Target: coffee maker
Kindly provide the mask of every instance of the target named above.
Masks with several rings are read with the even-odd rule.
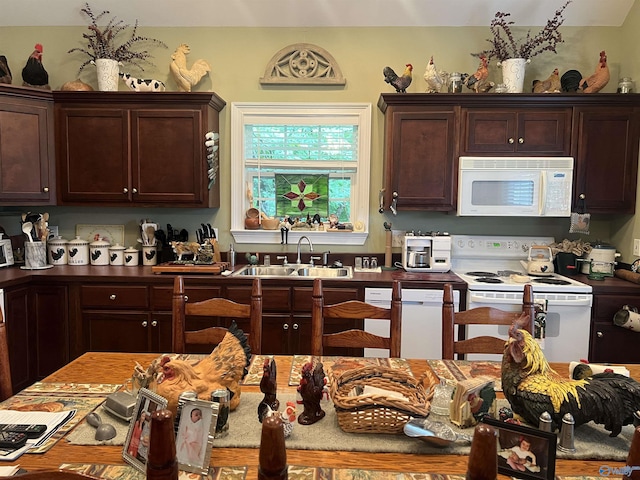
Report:
[[[409,233],[405,234],[402,240],[402,266],[406,271],[415,272],[426,272],[441,273],[448,272],[451,267],[451,237],[447,234],[443,234],[431,232],[427,234],[421,234]]]

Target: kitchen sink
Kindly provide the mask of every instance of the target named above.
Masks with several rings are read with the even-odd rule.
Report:
[[[253,266],[249,265],[245,266],[233,273],[233,276],[261,277],[302,278],[352,278],[353,274],[352,267],[349,266],[337,268],[323,267],[301,264],[303,265],[271,266]]]

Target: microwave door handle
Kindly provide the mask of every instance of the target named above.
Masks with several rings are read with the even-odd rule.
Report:
[[[540,173],[539,206],[539,215],[542,216],[546,213],[547,207],[546,203],[547,191],[547,171],[541,171]]]

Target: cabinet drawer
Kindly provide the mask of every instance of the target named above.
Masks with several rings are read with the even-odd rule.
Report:
[[[592,316],[595,322],[612,323],[615,313],[622,308],[623,305],[638,306],[639,302],[637,297],[625,295],[595,295],[594,300]]]
[[[147,286],[138,285],[140,286],[101,285],[99,286],[81,286],[81,302],[82,308],[148,308],[149,302]]]
[[[262,286],[263,311],[278,312],[289,312],[291,304],[290,295],[290,288],[266,287]],[[227,287],[226,292],[226,298],[239,303],[250,304],[252,287],[245,287],[240,286],[236,287]]]
[[[151,306],[153,311],[171,311],[172,307],[173,287],[151,287]],[[196,302],[208,299],[222,296],[222,287],[214,286],[197,286],[195,287],[185,287],[185,292],[189,302]]]
[[[359,289],[355,288],[323,288],[324,302],[325,305],[329,305],[351,300],[363,300],[359,295]],[[293,294],[293,310],[297,312],[311,312],[312,306],[312,287],[307,288],[295,288]]]

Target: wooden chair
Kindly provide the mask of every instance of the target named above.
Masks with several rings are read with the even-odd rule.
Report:
[[[10,366],[6,326],[3,319],[2,310],[0,310],[0,401],[7,399],[13,395]]]
[[[207,345],[214,346],[221,342],[227,331],[225,327],[213,326],[197,330],[186,330],[186,317],[219,317],[249,320],[249,332],[245,331],[252,353],[261,354],[262,330],[262,295],[261,280],[256,277],[252,283],[251,304],[241,304],[225,298],[212,298],[199,302],[189,303],[185,295],[184,280],[182,276],[177,276],[174,281],[172,306],[173,324],[173,352],[178,353],[186,353],[187,345]]]
[[[442,359],[454,359],[454,354],[458,354],[459,359],[466,354],[503,354],[506,338],[501,338],[484,335],[466,339],[466,325],[503,325],[510,326],[516,318],[520,316],[522,312],[509,312],[491,307],[480,307],[460,312],[454,312],[453,289],[452,284],[445,284],[442,314]],[[524,288],[523,307],[522,311],[529,315],[530,320],[526,328],[531,334],[534,330],[535,310],[531,284],[526,284]],[[455,328],[458,324],[458,341],[455,340]]]
[[[1,478],[14,479],[37,480],[98,480],[99,477],[89,475],[67,470],[44,470],[42,471],[37,471],[21,474],[17,476],[5,477],[0,477]]]
[[[378,348],[390,350],[390,357],[401,357],[401,316],[402,312],[401,299],[401,283],[397,280],[393,282],[391,307],[387,308],[371,305],[362,301],[352,300],[325,306],[321,279],[315,279],[313,284],[312,327],[312,337],[311,354],[317,356],[322,356],[324,347]],[[390,322],[390,337],[384,337],[356,329],[346,330],[334,333],[325,333],[325,322],[326,318],[341,319],[378,319]]]

